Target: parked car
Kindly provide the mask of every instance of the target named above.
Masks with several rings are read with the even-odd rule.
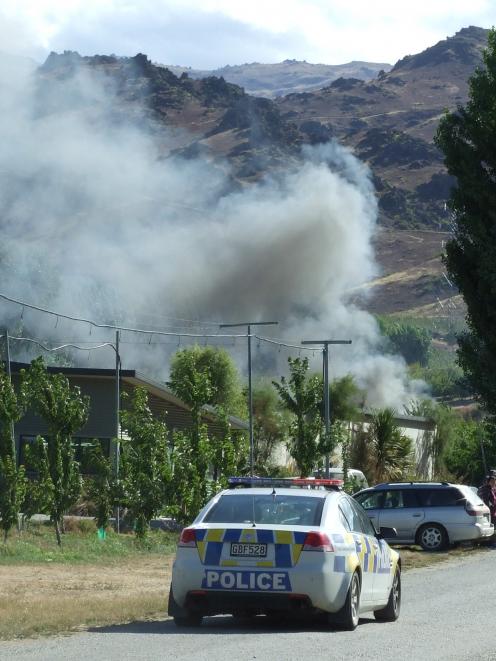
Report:
[[[393,540],[395,544],[419,544],[424,550],[437,551],[445,548],[450,544],[467,540],[477,540],[491,537],[494,532],[489,510],[472,488],[468,486],[443,482],[406,482],[380,484],[354,494],[354,498],[361,504],[377,528],[394,527],[398,536]]]
[[[337,485],[335,480],[300,479],[231,478],[231,488],[216,495],[200,513],[191,526],[182,531],[173,568],[168,611],[178,626],[198,626],[204,616],[219,614],[280,616],[289,614],[320,613],[332,623],[351,630],[356,628],[361,613],[373,611],[377,620],[393,621],[398,618],[401,600],[401,562],[399,556],[375,530],[362,507]],[[395,531],[386,531],[390,537]]]
[[[353,481],[357,488],[366,489],[369,485],[367,479],[362,471],[358,469],[350,468],[347,470],[348,475],[348,479]],[[329,467],[329,479],[335,479],[344,480],[344,471],[342,467]],[[325,477],[321,471],[315,471],[314,474],[315,477]]]

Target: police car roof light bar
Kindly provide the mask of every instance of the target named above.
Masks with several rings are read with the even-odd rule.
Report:
[[[340,490],[343,485],[343,480],[337,479],[300,478],[283,478],[251,477],[247,476],[245,477],[230,477],[228,480],[229,488],[244,487],[271,487],[288,488],[295,487],[322,488],[330,490]]]

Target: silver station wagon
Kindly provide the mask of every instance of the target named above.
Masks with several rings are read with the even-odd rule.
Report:
[[[470,486],[441,482],[407,482],[403,483],[383,483],[357,493],[353,495],[365,510],[377,529],[384,528],[396,528],[397,538],[389,540],[395,544],[419,544],[424,550],[433,551],[441,550],[454,543],[462,541],[486,539],[493,535],[494,527],[491,522],[489,509]]]

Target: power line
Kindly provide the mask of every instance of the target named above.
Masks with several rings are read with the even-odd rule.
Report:
[[[149,338],[148,342],[121,341],[121,343],[130,344],[146,344],[150,345],[169,344],[173,343],[169,343],[151,342],[152,336],[174,337],[180,340],[183,338],[200,338],[227,339],[248,338],[248,333],[233,334],[203,333],[179,332],[152,330],[129,327],[110,324],[101,324],[89,319],[65,314],[37,306],[8,296],[0,292],[0,298],[16,305],[39,312],[50,315],[59,319],[65,319],[76,322],[88,324],[91,328],[99,328],[109,330],[117,330],[135,333],[141,333]],[[251,335],[258,340],[281,347],[297,349],[300,351],[311,351],[313,354],[317,349],[312,349],[285,342],[276,338],[269,338],[256,335]],[[70,348],[74,343],[68,343],[62,348]],[[82,349],[87,349],[87,347],[75,346],[74,348]],[[95,348],[109,345],[109,343],[104,343]],[[14,339],[25,339],[30,342],[30,338],[11,338]],[[205,325],[213,323],[207,321]]]
[[[9,340],[21,341],[31,343],[36,345],[48,352],[58,351],[67,348],[72,348],[81,350],[88,351],[99,349],[107,346],[112,347],[115,351],[115,347],[113,343],[107,342],[97,345],[89,347],[85,346],[80,346],[76,344],[71,343],[67,343],[56,347],[49,347],[37,340],[32,338],[22,337],[16,337],[9,335]]]
[[[149,335],[181,337],[199,337],[204,338],[213,337],[246,338],[248,334],[232,334],[228,335],[197,333],[175,332],[141,329],[122,326],[115,324],[104,324],[98,323],[92,320],[57,312],[18,300],[1,293],[0,298],[28,309],[30,309],[50,315],[59,318],[87,324],[95,328],[98,328],[138,333]]]

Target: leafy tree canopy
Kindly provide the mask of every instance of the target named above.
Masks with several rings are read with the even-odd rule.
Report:
[[[463,295],[467,308],[467,331],[459,337],[459,361],[486,408],[492,414],[496,413],[496,292],[496,152],[494,148],[496,141],[496,33],[494,29],[489,32],[488,46],[484,54],[484,66],[476,70],[469,82],[469,100],[465,106],[459,106],[456,111],[446,114],[440,123],[435,141],[444,154],[447,170],[457,179],[450,200],[455,226],[454,238],[446,245],[445,264],[450,275]]]
[[[197,345],[190,348],[186,348],[176,353],[171,362],[169,385],[176,395],[193,408],[200,407],[206,404],[222,408],[230,414],[245,415],[246,409],[237,369],[232,359],[224,349],[213,347],[201,347]]]

